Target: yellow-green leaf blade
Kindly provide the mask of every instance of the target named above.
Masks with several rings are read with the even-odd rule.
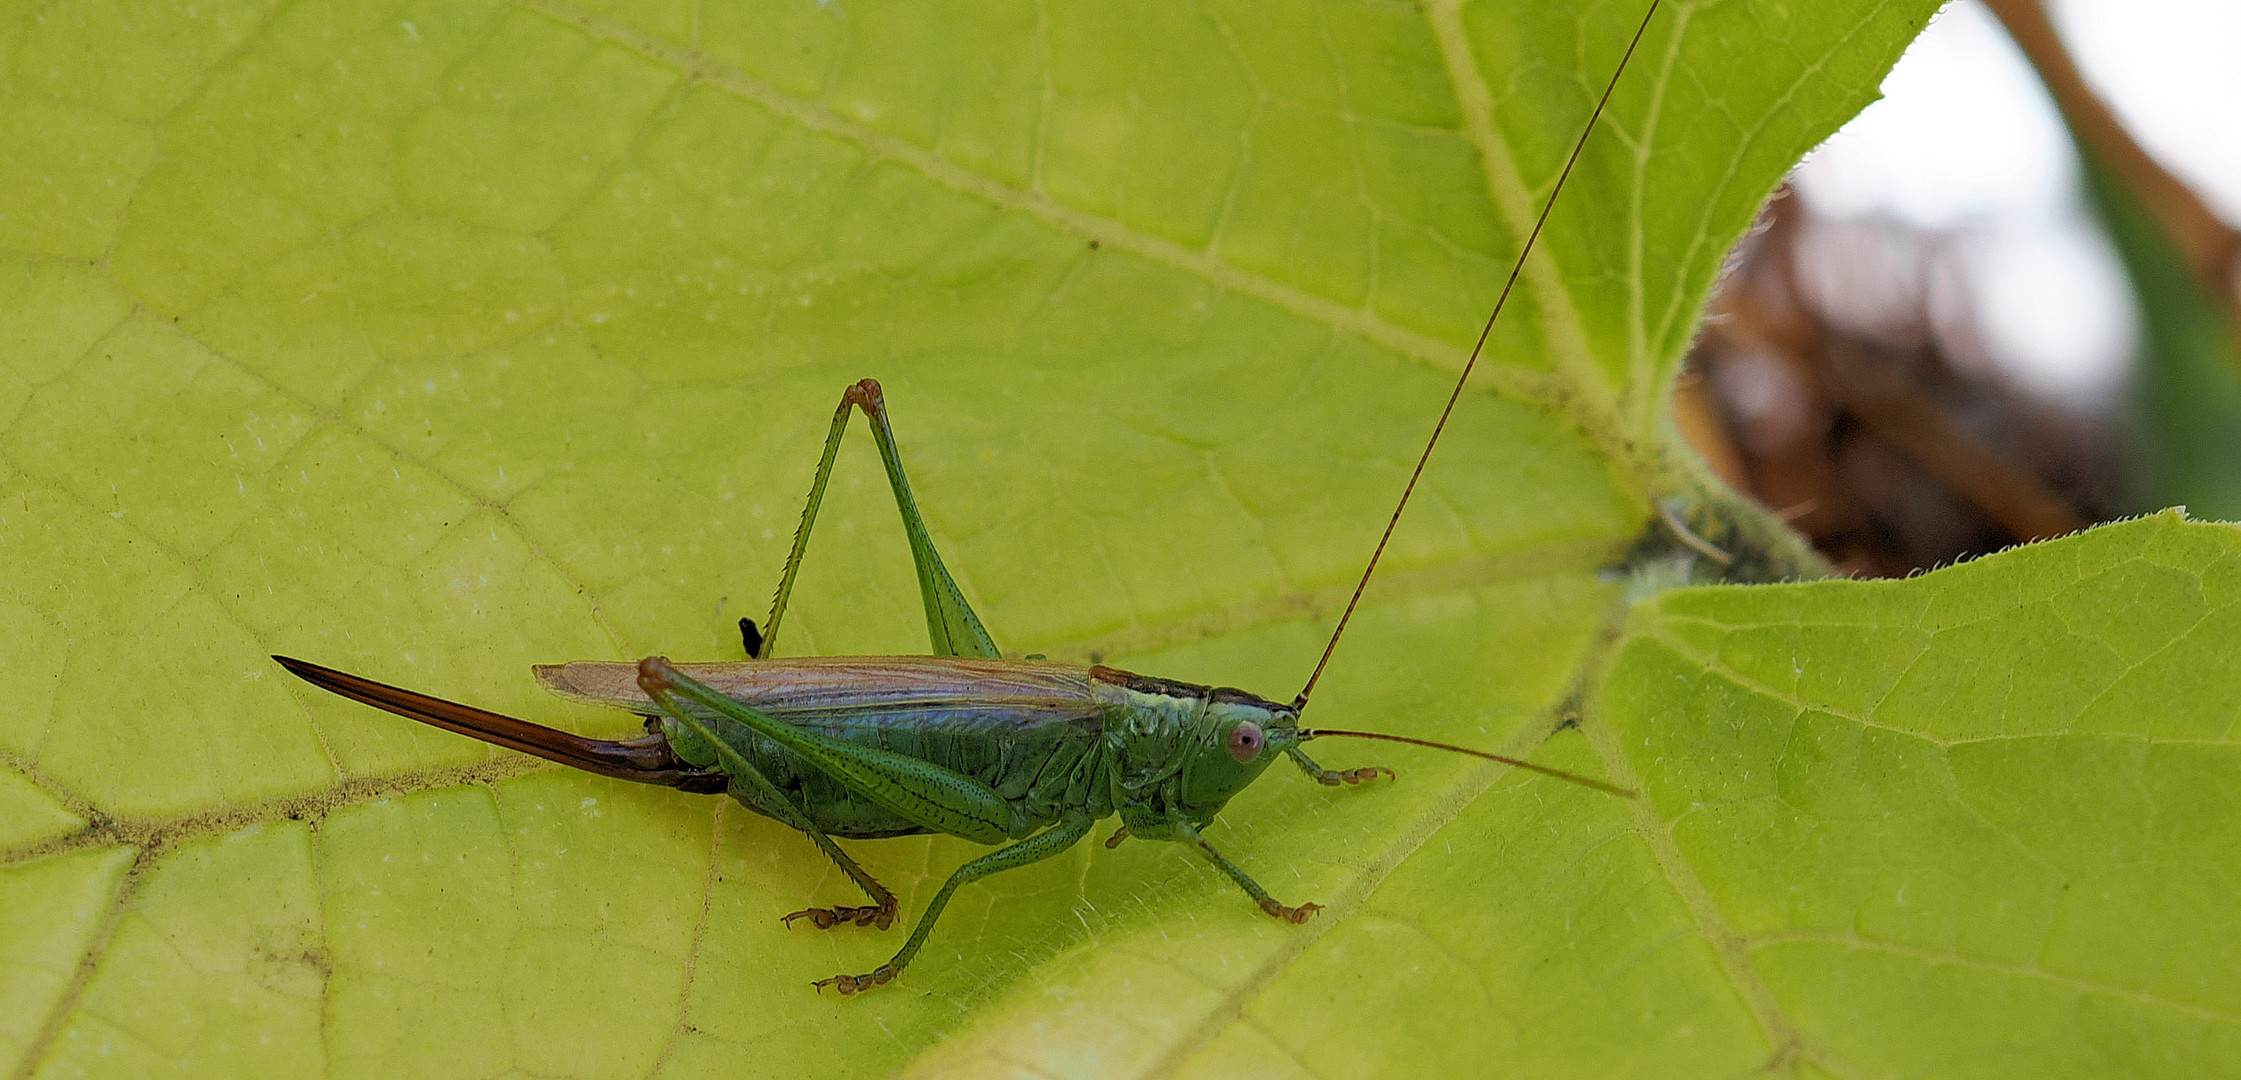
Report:
[[[1278,774],[1229,808],[1217,841],[1288,901],[1331,905],[1304,931],[1269,921],[1185,853],[1139,843],[1080,851],[967,890],[902,984],[858,1001],[812,995],[808,981],[884,959],[896,935],[784,929],[785,911],[855,899],[798,835],[714,801],[558,773],[289,683],[262,656],[278,650],[586,731],[636,727],[538,695],[524,665],[577,658],[736,656],[735,619],[762,613],[830,409],[847,380],[883,378],[920,497],[952,569],[1004,644],[1287,696],[1307,672],[1521,234],[1633,19],[1613,6],[1510,23],[1492,7],[975,8],[944,13],[873,5],[61,5],[7,16],[0,216],[0,753],[10,776],[5,906],[30,913],[3,1046],[18,1073],[695,1075],[755,1068],[842,1075],[1025,1058],[1050,1072],[1208,1071],[1276,1056],[1322,1072],[1500,1061],[1525,1072],[1742,1072],[1783,1052],[1619,804],[1420,754],[1328,753],[1401,768],[1401,784],[1333,792]],[[1531,752],[1596,676],[1620,586],[1604,579],[1664,492],[1654,413],[1715,266],[1783,167],[1859,106],[1929,4],[1862,4],[1805,14],[1728,1],[1662,15],[1485,364],[1493,391],[1470,392],[1316,705],[1318,719]],[[914,651],[923,621],[875,461],[852,444],[813,547],[788,651]],[[914,912],[972,847],[945,838],[858,845]],[[1448,963],[1444,976],[1373,992],[1346,973],[1401,960]],[[1548,754],[1590,772],[1608,768],[1565,733]],[[1370,1029],[1404,1019],[1422,1036],[1386,1053]]]

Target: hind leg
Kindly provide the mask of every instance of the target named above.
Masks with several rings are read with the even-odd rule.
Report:
[[[770,656],[812,528],[852,412],[860,409],[868,420],[895,495],[919,579],[933,654],[947,656],[998,657],[999,651],[941,561],[918,510],[898,453],[880,386],[875,380],[865,379],[849,386],[836,410],[821,459],[782,576],[769,618],[758,633],[750,621],[742,620],[743,641],[751,658],[762,659]]]

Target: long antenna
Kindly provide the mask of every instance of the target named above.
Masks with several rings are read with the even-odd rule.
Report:
[[[1393,742],[1450,751],[1502,763],[1526,770],[1569,781],[1614,795],[1631,798],[1638,796],[1634,790],[1567,771],[1541,765],[1521,759],[1460,746],[1404,736],[1334,729],[1303,729],[1298,733],[1302,742],[1321,737],[1349,737]]]
[[[1549,194],[1473,347],[1410,478],[1317,665],[1291,706],[1296,710],[1303,710],[1368,584],[1477,361],[1566,182],[1620,78],[1657,9],[1660,0],[1652,1]]]

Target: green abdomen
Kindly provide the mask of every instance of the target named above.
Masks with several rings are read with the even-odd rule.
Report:
[[[860,746],[879,748],[945,767],[987,785],[1012,804],[1024,820],[1039,824],[1055,821],[1061,808],[1080,807],[1096,818],[1112,813],[1108,785],[1103,782],[1102,720],[1096,715],[1055,716],[1046,710],[998,706],[959,706],[798,711],[765,706],[777,718],[806,730]],[[743,751],[748,760],[823,831],[836,837],[871,838],[907,835],[931,831],[856,793],[794,753],[732,722],[709,714],[702,717]],[[779,819],[755,789],[734,783],[729,793],[752,810]],[[691,746],[678,744],[679,755],[692,759]]]

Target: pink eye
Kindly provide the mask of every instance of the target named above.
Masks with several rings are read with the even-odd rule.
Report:
[[[1264,735],[1259,726],[1249,721],[1238,723],[1229,734],[1226,748],[1239,763],[1250,763],[1259,755],[1264,742]]]

